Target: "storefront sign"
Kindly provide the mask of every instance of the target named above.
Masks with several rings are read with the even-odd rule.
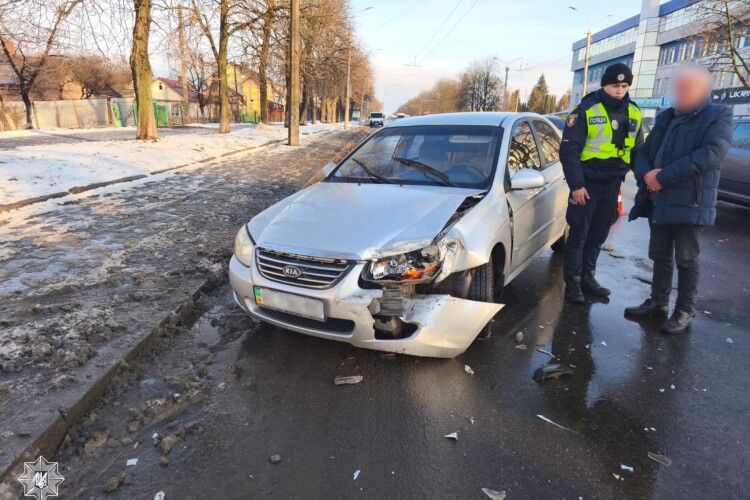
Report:
[[[735,88],[721,89],[712,91],[712,102],[726,105],[750,103],[750,89],[739,87]]]

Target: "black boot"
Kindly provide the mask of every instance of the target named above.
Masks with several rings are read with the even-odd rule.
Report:
[[[588,273],[584,273],[581,279],[581,290],[586,293],[596,296],[605,298],[609,296],[611,292],[609,289],[604,287],[598,283],[592,274]]]
[[[582,292],[581,287],[581,278],[575,277],[566,281],[565,294],[565,300],[574,303],[580,304],[585,303],[585,298]]]
[[[648,297],[641,305],[625,308],[625,315],[633,317],[653,317],[666,318],[668,315],[668,308],[666,304],[659,303]]]
[[[664,334],[675,335],[680,334],[686,331],[691,325],[693,317],[692,313],[680,310],[675,310],[670,318],[662,325],[661,330]]]

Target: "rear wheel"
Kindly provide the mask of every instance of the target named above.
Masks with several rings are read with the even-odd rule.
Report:
[[[560,253],[564,250],[569,230],[567,224],[565,230],[561,237],[556,240],[551,246],[552,251],[556,253]]]

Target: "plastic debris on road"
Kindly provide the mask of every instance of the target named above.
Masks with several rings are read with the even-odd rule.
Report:
[[[547,355],[550,356],[555,359],[558,359],[556,355],[555,355],[551,352],[538,347],[537,346],[536,351]]]
[[[562,429],[566,430],[570,432],[577,433],[577,432],[569,428],[563,426],[555,422],[540,414],[535,415],[542,420],[550,424]]]
[[[663,465],[667,466],[671,466],[672,462],[668,457],[658,454],[650,452],[648,452],[648,457],[653,460]]]
[[[550,363],[542,366],[535,371],[532,378],[538,383],[542,383],[547,380],[560,378],[564,376],[573,375],[573,371],[568,365],[556,363]]]
[[[517,349],[522,350],[526,350],[527,348],[528,347],[524,344],[519,344],[514,347]]]
[[[274,454],[269,457],[269,462],[273,464],[277,464],[277,463],[281,462],[281,456],[278,454]]]
[[[334,378],[334,385],[347,385],[358,384],[363,380],[363,376],[359,375],[355,375],[351,376],[338,376]]]
[[[634,472],[634,468],[632,466],[624,465],[626,464],[621,464],[620,467],[620,469],[632,473]]]
[[[452,439],[456,441],[458,440],[458,432],[454,432],[444,436],[445,438]]]
[[[139,458],[131,458],[133,459],[128,459],[126,463],[126,466],[133,466],[137,465],[138,459]]]
[[[465,365],[464,368],[464,370],[468,375],[473,376],[474,376],[475,372],[473,370],[469,365]]]
[[[154,500],[164,500],[165,496],[165,494],[163,491],[158,491],[154,497]]]
[[[482,488],[482,490],[485,494],[488,497],[493,500],[504,500],[506,497],[506,492],[504,491],[498,491],[487,488]]]
[[[353,476],[353,480],[357,480],[362,470],[358,469],[354,471]]]
[[[515,340],[515,342],[519,343],[523,341],[524,336],[522,331],[520,331],[516,333],[514,338]]]
[[[608,344],[604,341],[601,341],[600,343],[601,345],[606,347],[607,345]]]
[[[734,343],[733,339],[731,338],[727,338],[726,341],[727,343],[732,344]]]

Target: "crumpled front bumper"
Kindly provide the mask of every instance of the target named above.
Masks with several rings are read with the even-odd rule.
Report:
[[[237,302],[244,310],[260,320],[297,332],[331,340],[342,341],[358,347],[419,356],[452,358],[464,352],[482,329],[503,306],[499,304],[480,302],[456,298],[449,295],[418,295],[408,301],[409,306],[401,319],[405,322],[418,325],[416,331],[407,338],[399,339],[376,339],[373,318],[368,306],[382,297],[382,290],[362,289],[357,284],[364,264],[358,264],[333,288],[321,290],[296,287],[266,279],[259,273],[254,265],[247,267],[232,256],[229,267],[230,282]],[[272,289],[320,299],[324,301],[328,320],[324,323],[300,318],[259,307],[255,304],[253,286]]]

